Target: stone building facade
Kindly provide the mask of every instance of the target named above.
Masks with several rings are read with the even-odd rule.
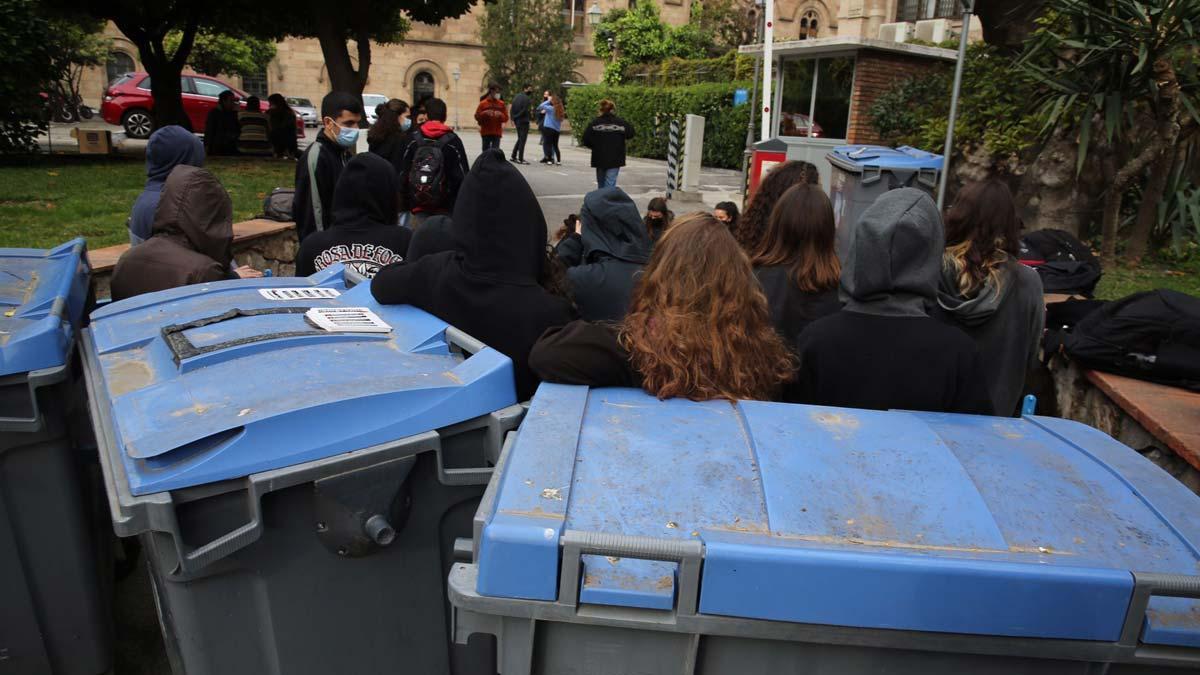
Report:
[[[478,19],[485,10],[481,1],[467,15],[431,26],[415,22],[404,43],[397,45],[373,45],[371,71],[365,91],[411,101],[428,92],[445,99],[462,127],[474,126],[473,111],[486,84],[486,65],[483,58]],[[902,19],[934,18],[954,13],[958,0],[780,0],[776,1],[776,40],[839,36],[877,37],[880,25]],[[316,39],[289,39],[277,44],[277,56],[260,79],[224,78],[231,84],[258,94],[277,93],[310,99],[316,104],[329,89],[329,81],[320,47]],[[573,45],[581,60],[572,81],[592,84],[600,79],[604,65],[592,50],[592,32],[585,15],[594,3],[603,12],[636,4],[636,0],[563,0],[564,20],[572,20],[577,32]],[[113,39],[112,57],[107,68],[95,68],[86,73],[82,88],[85,102],[98,107],[108,81],[114,74],[141,67],[135,46],[110,23],[104,31]],[[665,21],[676,26],[687,22],[693,0],[659,0],[661,13]],[[744,0],[747,12],[753,7],[753,0]]]

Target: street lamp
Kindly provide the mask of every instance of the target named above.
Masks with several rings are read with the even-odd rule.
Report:
[[[589,25],[595,27],[600,23],[602,15],[602,11],[599,6],[598,1],[595,0],[587,12],[587,20]]]
[[[461,76],[461,71],[456,67],[454,71],[452,71],[452,77],[454,81],[454,93],[456,101],[455,106],[455,129],[459,129],[459,107],[457,99],[457,84]]]

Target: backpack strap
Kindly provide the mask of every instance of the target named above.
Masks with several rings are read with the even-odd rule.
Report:
[[[316,231],[323,231],[324,227],[323,220],[322,206],[316,176],[316,171],[318,164],[320,146],[318,142],[314,141],[308,153],[307,166],[310,184],[310,200],[315,221],[315,227]]]

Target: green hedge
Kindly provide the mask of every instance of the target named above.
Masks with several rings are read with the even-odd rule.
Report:
[[[580,141],[584,129],[597,113],[599,100],[608,98],[616,104],[616,113],[635,126],[635,137],[628,142],[627,151],[630,156],[660,159],[666,159],[668,141],[669,119],[674,115],[682,120],[685,114],[697,114],[706,118],[702,163],[706,166],[736,169],[741,166],[751,105],[733,106],[734,93],[738,88],[751,89],[748,82],[727,82],[674,87],[588,85],[570,90],[567,113],[575,138]],[[656,115],[660,124],[656,129]]]
[[[754,59],[731,51],[720,57],[705,59],[685,59],[673,57],[664,60],[660,63],[635,64],[626,69],[622,75],[622,81],[633,86],[682,86],[707,82],[726,83],[753,79],[754,75]]]

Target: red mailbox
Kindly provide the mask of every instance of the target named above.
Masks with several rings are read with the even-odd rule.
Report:
[[[787,144],[778,138],[773,138],[754,144],[751,160],[750,176],[747,201],[752,198],[763,177],[780,164],[787,160]]]

